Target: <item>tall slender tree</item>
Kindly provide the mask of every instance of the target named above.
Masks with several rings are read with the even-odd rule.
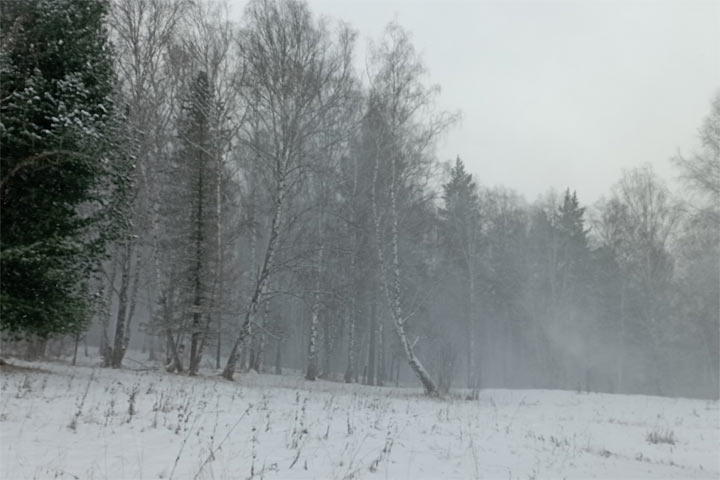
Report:
[[[380,278],[385,292],[396,333],[411,368],[421,382],[427,394],[437,395],[437,387],[415,352],[415,346],[407,335],[411,316],[403,292],[403,284],[406,280],[401,259],[401,230],[400,219],[403,211],[423,197],[422,181],[433,161],[431,151],[434,142],[452,118],[442,114],[432,117],[428,123],[419,118],[419,110],[430,107],[437,90],[424,85],[425,68],[418,58],[406,32],[396,24],[390,24],[386,29],[384,38],[372,55],[374,70],[367,118],[370,123],[369,134],[373,135],[375,146],[372,153],[373,167],[372,199],[376,249],[380,268]]]
[[[265,300],[271,276],[274,272],[278,248],[285,235],[285,218],[291,198],[302,186],[312,164],[347,134],[332,127],[343,124],[338,119],[355,96],[352,56],[355,35],[347,28],[341,28],[337,40],[333,42],[325,24],[314,19],[306,4],[296,1],[254,0],[246,8],[247,23],[241,34],[240,43],[247,72],[240,87],[250,112],[245,131],[240,133],[244,143],[253,153],[267,185],[273,204],[267,244],[241,324],[223,372],[225,378],[232,379],[240,350],[249,334],[261,303]]]
[[[466,303],[465,307],[467,331],[466,330],[467,384],[468,388],[478,388],[480,383],[480,371],[477,362],[476,340],[478,319],[476,317],[476,280],[480,259],[479,251],[481,236],[480,208],[477,187],[470,174],[466,171],[463,161],[458,157],[450,173],[450,179],[443,187],[444,208],[440,210],[441,232],[445,242],[445,251],[451,263],[458,266],[462,272],[463,282],[467,287],[463,293]]]

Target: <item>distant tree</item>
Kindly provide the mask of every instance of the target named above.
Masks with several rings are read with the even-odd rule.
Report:
[[[461,295],[467,299],[465,307],[467,331],[465,336],[467,361],[467,385],[470,389],[479,387],[480,379],[476,348],[477,323],[475,303],[476,299],[476,282],[477,272],[481,258],[479,252],[482,230],[480,218],[480,208],[477,187],[470,174],[466,171],[463,161],[458,157],[450,172],[450,179],[443,186],[444,208],[440,209],[441,235],[445,242],[445,252],[450,263],[459,267],[462,272],[463,282],[467,287]]]
[[[348,281],[343,295],[346,305],[347,358],[344,378],[346,382],[356,381],[358,374],[359,348],[362,336],[362,318],[369,317],[370,301],[377,293],[377,262],[372,243],[374,228],[371,206],[371,190],[373,165],[372,154],[374,146],[373,135],[366,130],[372,128],[368,117],[361,122],[361,127],[353,139],[349,153],[340,164],[339,171],[340,180],[338,188],[341,201],[338,206],[338,218],[342,219],[344,228],[344,239],[343,246],[346,252],[344,256],[343,271]]]
[[[556,228],[567,237],[567,248],[571,250],[576,254],[580,254],[588,248],[588,236],[589,229],[585,229],[585,220],[584,218],[585,208],[580,206],[575,190],[571,194],[568,188],[564,194],[562,202],[558,209],[556,217]]]
[[[556,261],[551,278],[555,303],[553,315],[560,321],[561,329],[576,332],[575,344],[581,344],[584,349],[590,348],[583,340],[591,325],[588,313],[591,303],[591,253],[588,236],[590,230],[585,227],[585,208],[580,206],[576,192],[566,189],[552,222],[554,231],[556,255]],[[564,359],[563,363],[567,365],[567,370],[574,371],[574,376],[571,381],[576,384],[581,382],[585,369],[588,367],[580,357],[576,359]]]
[[[607,319],[613,332],[610,342],[614,351],[613,360],[614,391],[625,391],[630,343],[629,341],[630,319],[628,304],[629,272],[629,247],[631,227],[628,207],[615,196],[608,200],[600,202],[593,223],[593,231],[598,247],[595,251],[595,256],[598,260],[598,278],[599,296],[603,303],[603,318]]]
[[[128,190],[130,158],[121,147],[121,131],[113,102],[114,78],[110,47],[104,25],[108,2],[97,0],[43,0],[23,2],[5,2],[0,20],[3,41],[0,56],[0,121],[2,236],[0,242],[0,327],[7,333],[42,336],[83,331],[89,318],[91,300],[88,282],[91,274],[105,254],[106,244],[120,234],[123,226],[124,195]]]
[[[488,337],[480,354],[493,366],[495,381],[507,386],[512,385],[520,375],[522,357],[538,351],[543,342],[543,332],[539,328],[539,323],[528,325],[524,307],[522,301],[529,282],[528,259],[531,244],[527,237],[528,224],[526,208],[519,194],[507,188],[497,187],[483,192],[481,203],[485,244],[483,276],[480,281],[483,285],[481,300],[477,305],[483,307],[484,315],[490,319],[485,326]],[[530,332],[528,346],[522,343],[524,332]],[[536,355],[535,364],[539,360]]]
[[[693,339],[693,345],[703,345],[697,352],[704,352],[701,370],[706,372],[706,389],[702,393],[717,398],[719,390],[720,348],[720,236],[720,93],[712,101],[711,111],[700,129],[701,150],[688,158],[678,155],[674,160],[688,189],[687,193],[693,201],[687,202],[688,212],[682,224],[677,247],[679,299],[682,318],[689,322],[689,328],[682,329]]]
[[[555,292],[558,296],[557,300],[567,306],[572,303],[574,307],[580,307],[583,297],[587,297],[588,279],[588,272],[590,257],[589,241],[588,237],[589,229],[585,229],[584,208],[580,207],[576,192],[571,192],[567,189],[560,204],[551,221],[555,239],[556,261],[553,278]]]
[[[682,324],[680,330],[682,336],[687,338],[690,344],[700,347],[692,350],[701,360],[698,377],[705,378],[700,392],[713,398],[718,398],[720,377],[720,232],[714,217],[699,214],[687,217],[683,223],[677,244],[677,276],[679,312],[679,320]]]
[[[691,189],[703,196],[714,208],[715,221],[720,224],[720,109],[720,93],[715,96],[712,103],[710,113],[704,122],[700,130],[701,150],[690,157],[678,155],[673,159],[675,164],[680,168],[682,177]]]
[[[619,242],[616,248],[618,261],[627,275],[627,287],[631,290],[627,306],[633,313],[636,341],[648,346],[649,354],[649,367],[652,372],[653,387],[658,394],[663,393],[662,376],[662,359],[661,350],[666,347],[671,329],[671,322],[674,259],[670,251],[671,241],[676,234],[682,217],[682,206],[674,199],[666,185],[660,180],[648,165],[624,173],[619,182],[615,186],[612,204],[621,214]]]

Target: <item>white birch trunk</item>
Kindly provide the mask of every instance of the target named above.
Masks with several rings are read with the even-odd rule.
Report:
[[[310,336],[308,352],[308,364],[306,374],[306,379],[313,381],[317,378],[318,372],[318,340],[319,324],[320,302],[320,295],[323,255],[324,245],[321,244],[318,253],[316,273],[315,284],[315,290],[313,296],[313,304],[311,310],[311,319]],[[319,233],[322,235],[322,231]]]
[[[382,227],[377,205],[376,187],[379,168],[379,164],[376,158],[374,167],[372,189],[372,204],[375,223],[378,255],[382,281],[390,307],[390,311],[394,326],[409,365],[421,382],[425,390],[426,394],[434,396],[438,394],[436,385],[415,354],[413,345],[409,342],[405,328],[406,319],[403,314],[401,302],[401,270],[399,258],[399,244],[398,211],[396,195],[396,161],[391,158],[391,176],[389,188],[390,200],[390,225],[391,229],[390,236],[391,245],[392,279],[388,281],[386,261],[381,242],[382,234]]]
[[[271,271],[276,251],[281,235],[281,221],[283,212],[287,186],[284,172],[280,177],[269,239],[262,268],[259,275],[255,288],[246,312],[243,324],[230,352],[228,360],[222,374],[225,379],[232,380],[235,371],[238,358],[239,349],[243,346],[248,336],[260,303],[266,294]]]

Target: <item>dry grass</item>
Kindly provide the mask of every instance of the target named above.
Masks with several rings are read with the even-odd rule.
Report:
[[[654,429],[646,434],[646,439],[649,443],[654,444],[664,444],[675,445],[676,439],[673,431],[668,429],[660,430],[662,429]]]

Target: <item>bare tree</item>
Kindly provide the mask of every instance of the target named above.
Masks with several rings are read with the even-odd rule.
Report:
[[[333,42],[324,22],[315,22],[305,3],[291,0],[283,1],[257,0],[251,2],[246,9],[246,26],[242,29],[239,42],[246,73],[239,87],[249,110],[249,119],[241,136],[246,146],[252,151],[263,174],[273,204],[268,242],[246,311],[223,372],[225,378],[232,379],[241,347],[248,335],[260,305],[264,299],[274,267],[278,246],[284,234],[284,215],[291,197],[302,186],[309,166],[314,163],[312,157],[321,155],[347,132],[341,132],[329,140],[325,131],[328,125],[325,118],[335,118],[337,110],[344,110],[347,103],[354,95],[352,64],[352,51],[355,35],[347,28],[341,29],[337,42]]]
[[[409,339],[407,329],[411,317],[404,304],[403,285],[404,281],[400,242],[401,229],[400,220],[401,210],[416,200],[423,187],[418,188],[417,181],[427,175],[429,166],[432,162],[432,147],[439,134],[444,131],[452,119],[449,115],[432,116],[426,121],[421,114],[430,109],[437,89],[425,87],[422,80],[425,73],[424,67],[417,57],[406,32],[395,24],[390,24],[386,30],[384,41],[373,51],[372,60],[374,68],[368,116],[375,140],[372,192],[372,204],[381,281],[384,288],[395,329],[410,366],[421,382],[427,394],[436,396],[438,389],[415,353],[413,344]],[[382,165],[384,181],[380,183],[380,169]]]
[[[679,154],[672,160],[681,170],[681,176],[693,190],[705,196],[711,205],[716,206],[715,219],[720,224],[720,214],[716,211],[720,203],[720,93],[715,96],[711,106],[711,112],[705,120],[700,130],[700,138],[702,146],[702,150],[689,157],[685,157]]]
[[[150,0],[142,2],[127,0],[118,0],[112,4],[110,28],[116,51],[116,64],[120,79],[120,86],[126,107],[136,165],[135,174],[137,178],[133,209],[134,238],[126,240],[124,250],[120,290],[118,294],[119,305],[111,365],[120,368],[130,334],[129,324],[135,310],[136,296],[141,278],[140,270],[145,246],[151,245],[154,285],[159,283],[159,266],[157,252],[159,229],[159,220],[157,216],[157,160],[167,146],[170,124],[172,117],[171,89],[167,85],[164,67],[165,52],[172,39],[186,3],[179,0]],[[135,279],[134,286],[130,288],[130,278]],[[131,277],[134,259],[134,267],[137,273]],[[130,317],[125,316],[128,309]]]
[[[661,376],[661,350],[666,344],[669,331],[668,324],[669,300],[672,289],[673,261],[670,251],[671,238],[675,234],[683,213],[681,207],[671,195],[668,189],[657,177],[648,165],[625,173],[614,189],[614,204],[618,206],[625,221],[615,228],[623,228],[622,235],[615,238],[621,242],[616,246],[620,262],[628,276],[629,285],[635,288],[636,296],[632,299],[635,303],[635,309],[639,314],[645,331],[650,341],[651,354],[654,361],[652,369],[657,393],[662,393]]]

